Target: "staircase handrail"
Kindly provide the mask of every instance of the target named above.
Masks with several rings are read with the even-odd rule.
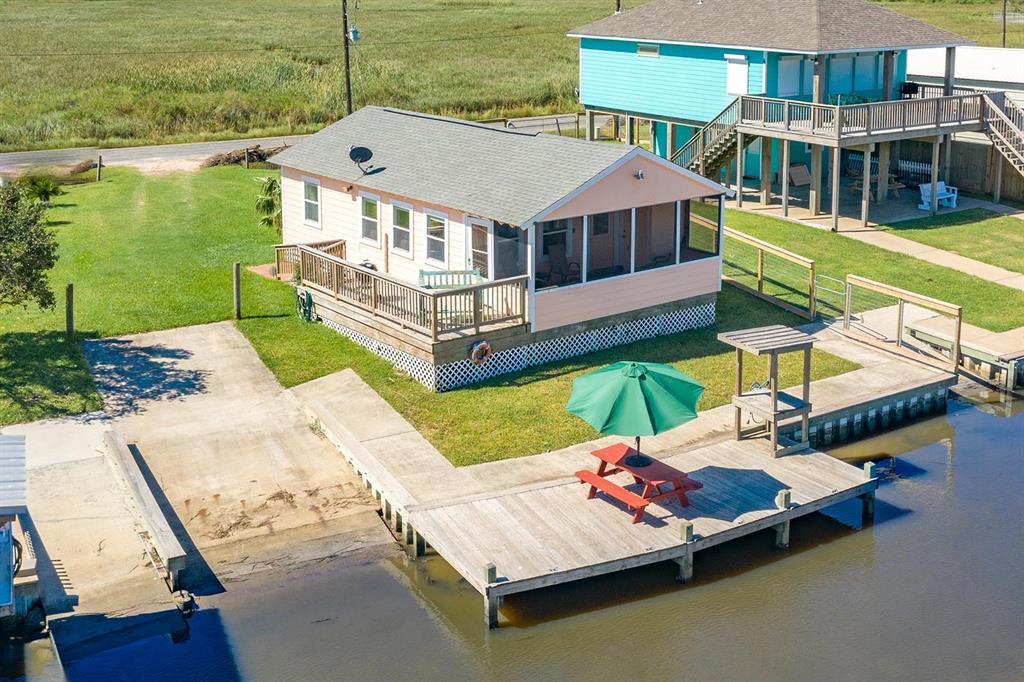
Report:
[[[1005,113],[1006,104],[1011,102],[1008,97],[1003,100],[1003,109],[996,105],[989,96],[985,96],[986,110],[986,126],[990,134],[995,134],[1024,164],[1024,132]],[[1024,113],[1015,103],[1011,103],[1011,107],[1024,118]]]
[[[694,159],[698,159],[709,149],[726,136],[735,128],[738,118],[740,98],[738,96],[713,119],[699,130],[683,147],[671,154],[670,160],[685,168],[689,168],[693,164]]]

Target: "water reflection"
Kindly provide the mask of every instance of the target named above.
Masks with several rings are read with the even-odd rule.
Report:
[[[835,450],[833,454],[855,464],[874,459],[885,477],[878,493],[875,524],[860,530],[860,504],[854,500],[792,522],[790,550],[777,550],[771,530],[696,553],[694,583],[677,586],[675,564],[655,565],[508,598],[502,610],[502,630],[484,629],[482,598],[437,556],[412,562],[399,555],[380,564],[330,569],[257,583],[230,584],[225,594],[202,598],[187,642],[151,641],[80,659],[69,666],[72,679],[202,679],[333,680],[595,678],[645,675],[690,679],[882,679],[1021,679],[1024,675],[1024,626],[1018,608],[1024,601],[1024,536],[1016,523],[1024,514],[1024,412],[1020,404],[985,399],[980,407],[965,401],[952,402],[948,414]]]

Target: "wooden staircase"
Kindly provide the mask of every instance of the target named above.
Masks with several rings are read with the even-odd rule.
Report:
[[[693,135],[689,141],[671,156],[670,160],[687,169],[708,177],[717,177],[719,169],[727,164],[736,155],[737,124],[740,111],[740,99],[738,97],[711,121]]]
[[[1024,109],[1002,92],[995,92],[985,95],[985,130],[994,146],[1018,172],[1024,175]]]

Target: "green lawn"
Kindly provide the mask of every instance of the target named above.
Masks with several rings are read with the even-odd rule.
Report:
[[[230,263],[235,260],[249,264],[266,261],[277,235],[256,227],[251,201],[258,186],[254,179],[268,172],[233,167],[156,177],[120,169],[108,169],[102,182],[70,186],[48,214],[60,241],[58,266],[49,274],[52,287],[59,292],[57,310],[43,311],[33,307],[2,310],[0,319],[0,425],[95,409],[101,405],[79,351],[63,343],[64,318],[63,291],[66,282],[74,282],[76,325],[81,337],[103,337],[221,320],[231,316]]]
[[[698,407],[703,410],[727,403],[733,392],[734,352],[714,337],[720,331],[775,323],[798,324],[801,319],[728,286],[718,299],[718,322],[714,327],[640,342],[535,368],[443,394],[434,394],[391,367],[388,363],[323,326],[303,322],[295,317],[292,290],[287,284],[258,283],[276,289],[276,301],[257,318],[243,320],[238,324],[269,368],[285,386],[292,386],[350,366],[455,464],[464,465],[550,451],[599,436],[588,425],[563,410],[570,392],[573,377],[620,359],[671,363],[708,387]],[[816,349],[811,369],[815,380],[855,369],[858,365]],[[802,359],[793,354],[782,359],[779,379],[786,385],[799,384]],[[748,381],[764,380],[763,366],[750,356],[746,363]]]
[[[222,320],[231,316],[230,263],[236,260],[248,264],[269,261],[275,235],[256,226],[252,203],[261,171],[219,168],[156,177],[112,168],[102,182],[71,186],[48,215],[59,234],[60,260],[50,279],[55,286],[75,282],[77,326],[82,337],[101,337]],[[538,452],[567,445],[595,436],[588,426],[563,411],[573,376],[620,358],[671,362],[708,385],[701,409],[725,403],[731,393],[732,373],[731,354],[713,338],[718,330],[778,322],[795,324],[800,319],[728,287],[720,297],[718,327],[644,342],[543,367],[441,395],[431,393],[372,354],[321,325],[302,323],[294,314],[292,287],[243,273],[243,308],[247,317],[238,324],[279,380],[288,387],[351,366],[448,456],[460,464]],[[0,326],[0,425],[99,408],[99,400],[79,351],[63,344],[63,307],[56,310],[20,309],[3,311]],[[815,379],[846,371],[856,366],[824,353],[815,353]],[[783,364],[783,381],[794,383],[798,378],[795,360]]]
[[[829,231],[735,209],[727,209],[726,220],[728,226],[815,260],[817,273],[841,279],[852,273],[963,306],[964,321],[997,332],[1024,325],[1024,292],[980,279],[957,271],[863,243]]]
[[[972,209],[954,213],[900,222],[880,227],[899,236],[941,249],[1020,273],[1024,273],[1024,220],[981,209]]]
[[[314,131],[343,114],[340,4],[337,0],[174,0],[49,0],[0,0],[0,150],[102,144],[107,146]],[[357,105],[374,104],[483,117],[575,110],[578,104],[574,89],[578,83],[578,41],[565,36],[566,31],[612,13],[613,0],[368,0],[349,3],[352,20],[363,36],[353,49],[353,85]],[[1002,6],[998,0],[974,2],[888,2],[884,6],[958,32],[985,45],[998,45],[1000,27],[991,14]],[[1008,47],[1024,47],[1024,24],[1009,25]],[[626,1],[627,10],[642,1]]]

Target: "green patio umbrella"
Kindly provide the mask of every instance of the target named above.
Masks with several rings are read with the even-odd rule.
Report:
[[[632,466],[645,466],[651,463],[650,459],[640,454],[640,436],[658,434],[695,418],[697,402],[704,390],[703,386],[689,376],[666,364],[620,361],[575,379],[566,410],[584,420],[601,433],[636,437],[636,454],[627,458],[626,463]]]

